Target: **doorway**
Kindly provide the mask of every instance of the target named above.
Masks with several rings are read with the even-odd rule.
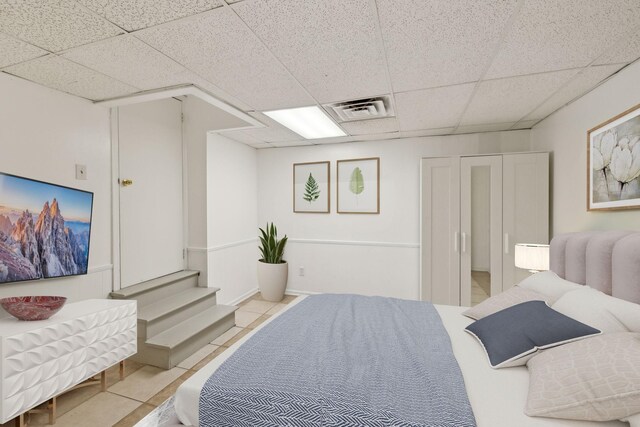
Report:
[[[119,202],[114,204],[117,209],[118,220],[114,231],[117,235],[114,244],[118,242],[120,271],[120,288],[131,286],[141,282],[176,272],[184,269],[183,158],[182,129],[182,101],[171,98],[119,107],[112,112],[116,123],[111,128],[118,133],[115,139],[117,157],[114,156],[118,189],[113,191]]]

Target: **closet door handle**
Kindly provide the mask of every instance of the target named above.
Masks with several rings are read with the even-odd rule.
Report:
[[[455,232],[454,233],[454,252],[458,253],[459,251],[459,232],[457,231]]]
[[[505,233],[504,236],[504,252],[507,256],[510,252],[509,241],[509,233]]]
[[[462,253],[466,253],[466,243],[467,237],[466,233],[462,232],[461,237],[462,235]]]

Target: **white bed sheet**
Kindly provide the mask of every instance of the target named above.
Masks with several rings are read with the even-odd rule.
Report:
[[[469,399],[472,406],[478,427],[628,427],[629,424],[621,422],[590,422],[528,417],[523,412],[527,397],[529,376],[526,367],[517,367],[494,370],[489,365],[484,352],[476,340],[463,329],[474,320],[462,316],[465,307],[443,306],[435,305],[451,338],[453,350],[463,374]],[[186,425],[198,426],[198,410],[200,391],[211,374],[240,346],[265,325],[305,298],[299,297],[282,310],[248,334],[182,384],[176,392],[175,405],[176,412],[181,422]]]

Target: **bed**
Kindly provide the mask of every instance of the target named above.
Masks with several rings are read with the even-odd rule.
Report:
[[[550,427],[629,426],[621,421],[598,422],[578,421],[526,416],[523,411],[527,398],[529,375],[526,366],[495,370],[488,365],[484,351],[475,339],[463,329],[474,321],[462,315],[466,307],[434,306],[451,341],[451,346],[464,381],[464,386],[478,427]],[[640,303],[640,286],[637,279],[640,275],[640,233],[614,232],[590,232],[561,235],[553,240],[551,246],[551,269],[560,276],[576,283],[589,285],[617,298]],[[210,377],[245,344],[269,325],[306,300],[305,296],[300,297],[243,338],[181,385],[176,394],[175,407],[179,420],[186,425],[199,426],[199,405],[202,391]]]

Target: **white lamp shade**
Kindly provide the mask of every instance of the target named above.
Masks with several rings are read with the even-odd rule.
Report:
[[[515,266],[519,268],[536,271],[540,271],[549,270],[549,245],[531,244],[515,244]]]

